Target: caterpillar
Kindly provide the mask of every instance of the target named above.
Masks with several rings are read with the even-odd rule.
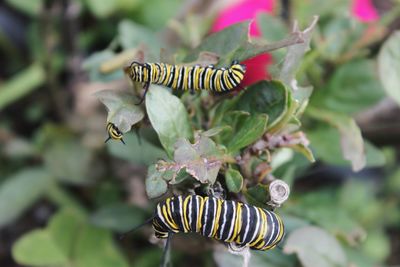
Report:
[[[184,232],[182,233],[195,232],[208,237],[228,243],[234,243],[239,247],[248,247],[252,249],[261,250],[266,250],[274,248],[282,239],[284,235],[284,227],[282,219],[276,213],[261,208],[238,202],[227,200],[218,199],[214,197],[204,197],[197,195],[188,195],[168,198],[157,205],[154,216],[152,220],[152,226],[155,232],[155,237],[163,239],[167,238],[173,233]]]
[[[162,63],[141,63],[133,61],[130,66],[124,68],[124,72],[129,76],[132,81],[144,83],[144,87],[145,91],[138,105],[142,103],[146,95],[150,83],[161,85],[174,89],[195,91],[204,89],[205,90],[220,92],[227,91],[237,88],[243,79],[246,71],[246,67],[237,61],[233,61],[229,68],[216,68],[212,65],[204,67],[198,65],[194,66],[173,65]]]
[[[116,125],[110,122],[108,122],[106,127],[108,135],[108,137],[105,141],[105,143],[109,141],[111,139],[116,140],[120,140],[124,145],[125,143],[123,139],[123,134],[118,128]]]

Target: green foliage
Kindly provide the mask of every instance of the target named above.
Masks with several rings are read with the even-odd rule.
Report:
[[[193,135],[186,109],[179,99],[161,87],[153,86],[149,90],[146,99],[146,108],[148,116],[153,126],[159,137],[161,143],[169,156],[172,156],[174,149],[174,145],[179,138],[183,138],[192,139]]]
[[[46,228],[42,230],[34,230],[26,234],[13,245],[13,256],[18,263],[33,266],[55,265],[62,266],[92,266],[111,266],[127,267],[128,264],[114,244],[112,239],[111,232],[88,224],[86,218],[77,212],[69,210],[62,210],[53,217]]]
[[[4,181],[2,183],[0,187],[0,227],[8,224],[12,222],[26,210],[43,195],[48,188],[50,180],[49,174],[44,169],[36,168],[27,168],[9,177]]]
[[[400,94],[398,88],[399,83],[400,83],[399,79],[400,75],[399,72],[400,66],[399,68],[400,57],[399,46],[400,32],[398,31],[393,33],[389,39],[383,45],[378,57],[379,71],[380,79],[388,96],[389,96],[400,105]]]
[[[31,266],[98,267],[154,266],[159,264],[162,252],[159,247],[149,243],[149,230],[138,232],[118,241],[113,235],[128,231],[151,217],[156,199],[170,195],[193,193],[223,195],[228,199],[239,199],[263,208],[271,208],[269,186],[273,179],[282,179],[291,186],[292,196],[275,211],[283,216],[287,236],[282,248],[266,252],[251,251],[250,266],[292,267],[333,266],[373,267],[385,264],[393,249],[389,233],[399,234],[400,217],[399,206],[400,175],[392,143],[384,138],[396,130],[389,128],[382,133],[379,124],[372,133],[359,121],[387,96],[399,104],[399,33],[395,32],[383,42],[390,16],[395,17],[398,7],[378,23],[362,24],[348,17],[349,1],[290,1],[290,16],[299,20],[297,27],[277,16],[260,13],[256,20],[261,36],[249,37],[249,21],[240,22],[219,32],[208,34],[213,15],[210,9],[190,5],[179,0],[163,1],[124,0],[104,1],[99,0],[48,1],[7,0],[4,5],[24,14],[24,25],[29,22],[28,32],[17,33],[26,36],[25,49],[2,29],[0,35],[0,53],[10,60],[1,71],[0,102],[0,229],[5,231],[5,250],[12,245],[12,256],[16,264]],[[151,84],[143,105],[136,105],[143,93],[141,83],[126,84],[123,67],[134,61],[196,65],[211,64],[226,68],[234,60],[243,61],[270,52],[274,61],[268,66],[269,78],[227,94],[177,92]],[[203,266],[242,266],[242,258],[219,249],[203,254],[203,240],[192,246],[176,238],[172,251],[176,256],[180,250],[190,250]],[[124,134],[125,145],[119,142],[104,143],[107,121],[114,123]],[[177,266],[185,264],[187,255],[173,259]],[[319,21],[311,21],[314,14],[320,15]],[[383,149],[375,144],[383,143],[389,147]],[[30,231],[21,233],[27,224]],[[375,131],[385,136],[376,138]],[[309,173],[316,174],[310,182]]]
[[[34,90],[39,88],[43,84],[45,80],[45,73],[43,67],[39,65],[35,64],[30,66],[26,69],[17,74],[10,80],[6,84],[2,84],[0,88],[0,110],[4,109],[7,105],[11,104],[16,101],[20,98],[30,93]]]
[[[284,249],[284,253],[296,253],[303,267],[312,267],[321,266],[326,267],[347,266],[346,256],[338,241],[327,232],[320,228],[312,226],[308,226],[303,228],[300,228],[291,233],[286,242]]]

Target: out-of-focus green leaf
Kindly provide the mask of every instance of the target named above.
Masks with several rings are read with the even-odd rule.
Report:
[[[100,67],[102,63],[113,58],[115,55],[115,53],[109,50],[103,50],[105,51],[96,52],[92,54],[87,58],[85,60],[82,65],[83,69],[89,72],[89,76],[91,81],[100,81],[105,82],[123,78],[124,76],[122,69],[111,73],[109,74],[104,74],[100,72]]]
[[[135,20],[137,19],[141,24],[147,25],[156,30],[159,30],[168,25],[170,20],[178,15],[181,9],[184,2],[181,0],[157,1],[147,1],[141,0],[141,4],[140,6],[135,14]],[[190,11],[186,13],[191,13]]]
[[[143,210],[137,207],[128,205],[123,203],[115,203],[99,209],[91,217],[91,222],[97,226],[120,232],[125,232],[130,230],[134,227],[142,223],[147,219],[145,214]]]
[[[358,247],[346,247],[345,251],[349,262],[350,266],[359,267],[375,267],[380,265],[368,255]]]
[[[364,243],[363,241],[362,248],[364,252],[364,253],[377,262],[384,262],[390,254],[390,248],[391,244],[389,239],[383,230],[378,229],[374,229],[374,230],[369,231],[366,239]]]
[[[282,39],[289,34],[288,29],[284,22],[280,19],[280,17],[265,13],[260,13],[258,14],[257,15],[257,24],[259,27],[261,31],[262,37],[269,41],[277,41]]]
[[[281,250],[275,249],[267,252],[263,251],[255,251],[251,250],[251,255],[248,267],[249,266],[254,267],[294,267],[296,262],[294,257],[291,257],[283,254]],[[232,254],[225,250],[215,250],[213,256],[216,263],[218,267],[243,267],[243,257],[241,256]]]
[[[7,82],[0,85],[0,111],[9,105],[13,103],[19,99],[25,96],[43,84],[44,84],[46,75],[43,67],[38,64],[33,64],[21,72],[20,72],[14,76]],[[31,2],[36,2],[34,1],[28,1]]]
[[[319,190],[297,198],[296,204],[288,207],[286,207],[286,211],[293,215],[298,216],[308,221],[321,227],[330,232],[342,237],[344,239],[349,243],[354,245],[365,238],[366,233],[364,229],[350,211],[346,210],[346,204],[341,206],[337,198],[336,193],[330,190]],[[331,210],[337,210],[333,214]],[[308,208],[312,205],[312,209]]]
[[[240,192],[243,186],[243,177],[240,172],[234,169],[230,168],[229,167],[226,171],[225,175],[225,179],[228,190],[231,192],[237,193]]]
[[[64,265],[68,263],[68,259],[60,248],[56,244],[52,238],[50,233],[45,230],[34,230],[26,234],[15,243],[12,250],[13,257],[17,263],[24,265],[35,266],[60,266]]]
[[[301,26],[306,25],[311,17],[317,14],[323,19],[331,17],[336,17],[345,13],[348,12],[349,4],[348,0],[337,0],[327,1],[311,0],[306,1],[295,1],[291,7],[293,11],[292,17],[298,19]]]
[[[265,133],[267,129],[268,115],[264,114],[259,114],[247,118],[241,126],[241,127],[228,144],[228,150],[234,153],[258,140]]]
[[[35,156],[37,155],[37,151],[33,145],[28,140],[20,138],[15,138],[6,143],[3,148],[3,152],[6,156],[14,159],[30,157]]]
[[[348,160],[352,163],[352,168],[354,171],[358,171],[365,167],[366,163],[366,159],[363,140],[360,129],[352,118],[347,116],[347,115],[330,111],[316,108],[309,107],[307,110],[309,115],[314,118],[328,123],[338,129],[340,136],[340,143],[344,159]]]
[[[339,112],[351,114],[364,110],[379,101],[383,95],[382,87],[377,78],[374,63],[370,60],[358,60],[356,61],[351,61],[337,68],[328,83],[326,88],[316,91],[316,92],[311,101],[311,105]]]
[[[378,68],[381,81],[386,92],[396,103],[400,105],[400,92],[399,88],[400,80],[400,31],[395,31],[391,36],[384,44],[382,47],[378,57]]]
[[[347,261],[346,256],[341,246],[337,240],[323,229],[313,226],[305,226],[307,227],[300,228],[292,232],[288,237],[283,251],[288,254],[296,253],[300,261],[304,267],[343,267],[347,266]]]
[[[105,18],[109,16],[115,12],[117,8],[117,2],[119,1],[111,1],[93,0],[86,0],[87,5],[89,9],[96,17],[101,18]]]
[[[323,42],[318,49],[322,57],[331,61],[336,61],[342,55],[352,48],[351,46],[358,42],[362,38],[362,34],[363,34],[366,27],[363,23],[357,22],[359,21],[350,20],[348,16],[340,14],[333,19],[326,22],[326,25],[323,25],[322,34]],[[357,49],[361,51],[363,49]]]
[[[69,209],[63,209],[53,216],[47,228],[46,229],[50,235],[52,241],[62,254],[67,258],[71,257],[72,250],[75,244],[75,239],[79,232],[81,227],[85,222],[85,216],[75,210]]]
[[[275,126],[284,115],[287,110],[287,106],[289,101],[288,99],[290,96],[287,88],[281,82],[277,81],[262,81],[247,89],[241,97],[236,106],[239,110],[247,111],[252,114],[267,114],[269,119],[268,128]]]
[[[286,234],[291,232],[297,229],[302,227],[309,226],[310,224],[310,222],[302,218],[284,213],[279,213],[284,223],[285,230]]]
[[[327,127],[325,124],[324,126],[318,127],[313,130],[308,132],[307,135],[310,140],[313,152],[317,158],[328,163],[341,166],[348,166],[352,163],[344,159],[340,146],[340,135],[338,131],[331,127]],[[366,166],[371,167],[376,167],[383,166],[386,161],[384,154],[378,149],[369,142],[364,140],[364,148],[366,156]]]
[[[166,90],[166,89],[159,86],[151,86],[146,97],[146,105],[147,113],[152,125],[157,133],[162,144],[169,156],[172,156],[174,149],[174,145],[179,138],[183,138],[191,140],[193,137],[193,132],[190,125],[187,111],[181,101]]]
[[[136,48],[143,44],[149,47],[151,51],[154,56],[160,53],[160,40],[158,40],[154,32],[147,28],[132,21],[128,20],[124,20],[119,23],[118,28],[118,37],[122,47],[126,50],[132,48]],[[154,59],[157,60],[159,59]]]
[[[159,172],[156,168],[155,165],[151,165],[148,169],[148,173],[145,182],[146,188],[146,192],[149,198],[156,198],[162,195],[167,192],[168,186],[167,188],[167,183],[163,178],[163,173]]]
[[[12,222],[44,194],[51,181],[49,174],[44,169],[38,168],[29,168],[21,171],[5,180],[0,186],[0,228]]]
[[[73,255],[74,255],[74,262],[77,267],[128,267],[128,263],[114,243],[111,232],[104,229],[99,228],[86,224],[81,229],[76,238]]]
[[[120,131],[124,133],[130,130],[131,126],[142,120],[144,116],[144,113],[141,108],[137,105],[134,104],[138,102],[136,97],[129,93],[124,91],[106,90],[102,90],[95,94],[103,104],[107,107],[108,111],[107,121],[112,123],[117,126]]]
[[[35,16],[37,16],[39,13],[43,5],[44,0],[32,0],[28,1],[24,0],[6,0],[7,3],[15,8],[28,15]]]
[[[108,142],[107,147],[112,155],[119,158],[138,164],[150,165],[152,163],[158,160],[158,159],[167,158],[165,151],[158,147],[150,143],[144,138],[140,137],[140,142],[137,134],[128,133],[124,135],[124,141],[127,145],[125,146],[119,142]]]
[[[47,169],[59,180],[75,184],[81,184],[88,183],[90,179],[90,165],[92,158],[90,151],[82,146],[78,141],[72,138],[64,138],[60,137],[57,141],[51,142],[49,140],[49,146],[45,150],[43,155]]]

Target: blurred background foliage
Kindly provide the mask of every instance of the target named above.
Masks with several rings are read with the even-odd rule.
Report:
[[[130,104],[138,95],[124,77],[121,67],[136,58],[173,63],[215,60],[215,55],[208,58],[198,58],[199,52],[212,51],[218,54],[220,65],[226,66],[236,56],[243,60],[255,56],[256,47],[247,42],[247,24],[240,24],[207,38],[214,23],[231,1],[96,0],[5,0],[0,3],[0,162],[0,266],[81,266],[87,267],[158,266],[162,252],[161,243],[152,238],[150,226],[119,241],[118,235],[149,219],[157,200],[148,199],[161,197],[166,191],[184,193],[210,189],[200,185],[196,180],[221,183],[231,199],[240,199],[260,205],[268,198],[264,183],[274,176],[290,184],[292,195],[277,212],[283,216],[289,234],[281,247],[269,252],[252,252],[251,266],[357,266],[359,267],[400,265],[400,171],[399,167],[400,41],[399,27],[400,5],[398,1],[348,1],[344,0],[272,1],[270,13],[261,12],[254,18],[259,28],[258,40],[264,43],[278,41],[289,36],[295,19],[301,30],[309,26],[314,14],[320,16],[307,53],[295,46],[271,52],[267,65],[255,67],[268,69],[267,77],[280,81],[259,81],[235,96],[213,96],[204,92],[198,95],[176,93],[178,97],[172,96],[166,88],[150,87],[145,110]],[[241,266],[241,260],[213,241],[194,235],[176,235],[173,240],[172,261],[174,266]],[[120,115],[126,133],[133,123],[133,131],[125,134],[126,147],[117,141],[104,144],[106,120],[111,120]],[[198,159],[215,159],[219,167],[205,174],[197,163]],[[251,155],[254,142],[265,146],[262,155]],[[153,165],[163,158],[162,167],[172,172],[161,172]],[[170,112],[158,109],[164,102]],[[102,101],[110,110],[107,116]],[[261,1],[247,1],[254,6]],[[121,115],[125,108],[129,115]]]

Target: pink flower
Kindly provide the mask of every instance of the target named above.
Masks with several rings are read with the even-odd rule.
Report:
[[[249,19],[253,20],[250,26],[250,36],[260,36],[261,33],[257,24],[256,19],[257,15],[262,12],[271,13],[273,12],[275,5],[275,0],[243,0],[223,10],[218,14],[217,18],[212,27],[212,32],[217,32],[233,24]],[[268,54],[262,54],[250,59],[240,62],[246,66],[246,74],[244,79],[241,84],[241,86],[247,86],[268,78],[267,66],[272,63],[272,57]]]
[[[380,18],[377,11],[370,0],[353,0],[352,5],[352,15],[360,21],[363,22],[371,22],[376,21]]]

